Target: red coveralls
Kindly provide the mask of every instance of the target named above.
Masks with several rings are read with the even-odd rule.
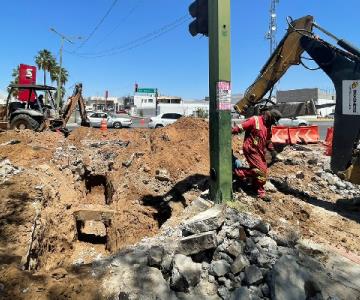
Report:
[[[270,151],[274,150],[273,144],[271,142],[271,126],[267,127],[263,116],[254,116],[245,121],[232,129],[232,133],[239,133],[245,130],[245,136],[243,146],[243,153],[249,165],[250,169],[235,168],[234,172],[240,179],[253,178],[253,185],[256,190],[259,197],[265,197],[265,191],[264,187],[267,177],[267,163],[265,158],[266,148]]]

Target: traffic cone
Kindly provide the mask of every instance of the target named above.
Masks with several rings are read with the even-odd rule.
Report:
[[[100,128],[100,130],[105,131],[107,131],[107,121],[104,117],[101,121]]]

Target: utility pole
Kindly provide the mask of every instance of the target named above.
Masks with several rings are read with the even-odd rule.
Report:
[[[61,40],[61,44],[59,54],[59,70],[58,74],[57,91],[56,107],[57,111],[60,111],[61,90],[61,86],[62,60],[63,51],[64,41],[66,41],[72,44],[74,44],[74,42],[70,40],[73,39],[81,39],[81,37],[67,37],[64,35],[58,32],[53,28],[50,28],[50,30],[59,36],[60,36]]]
[[[232,147],[231,124],[231,72],[230,49],[230,0],[209,0],[209,78],[210,112],[210,130],[209,134],[210,140],[210,195],[212,200],[217,203],[232,200],[232,166],[231,151]]]
[[[204,35],[209,36],[209,84],[210,106],[209,131],[210,155],[210,198],[216,203],[232,200],[232,179],[231,134],[231,83],[230,42],[230,0],[197,0],[189,6],[190,15],[196,19],[189,26],[190,33],[194,36],[199,33]]]

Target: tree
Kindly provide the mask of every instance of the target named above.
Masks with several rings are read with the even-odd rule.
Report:
[[[69,75],[67,70],[65,68],[61,67],[61,76],[60,81],[61,85],[60,90],[61,94],[60,95],[60,102],[59,106],[62,107],[63,99],[63,98],[65,94],[65,89],[64,87],[66,83],[68,80]],[[60,70],[60,66],[57,64],[51,69],[50,73],[50,77],[52,82],[58,80]],[[57,98],[57,91],[55,94],[55,98]]]
[[[35,58],[35,62],[37,66],[39,69],[44,71],[44,80],[43,84],[46,85],[46,72],[51,72],[55,65],[56,67],[56,62],[55,58],[49,50],[44,49],[39,51],[37,56]]]
[[[54,65],[50,71],[50,77],[52,82],[56,81],[58,80],[59,70],[60,72],[60,67],[57,63],[56,65]],[[66,69],[62,67],[61,70],[61,84],[62,86],[66,84],[68,80],[69,75],[67,70]]]
[[[12,80],[10,83],[11,84],[18,84],[19,82],[19,67],[12,69],[12,75],[11,75],[13,79]],[[17,97],[18,93],[18,90],[16,89],[14,89],[12,93],[13,98],[14,97]],[[8,94],[10,91],[10,87],[7,88]]]

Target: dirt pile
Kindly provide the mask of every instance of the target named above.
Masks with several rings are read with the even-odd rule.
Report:
[[[10,287],[5,283],[17,281],[11,276],[19,276],[19,272],[7,271],[14,265],[37,274],[63,268],[70,274],[63,278],[73,277],[68,268],[83,265],[102,258],[128,245],[133,244],[147,236],[152,236],[158,233],[160,226],[166,221],[178,223],[177,217],[192,200],[197,197],[206,184],[208,168],[208,151],[207,122],[202,120],[184,119],[172,125],[158,130],[139,129],[110,131],[104,132],[91,128],[78,128],[66,140],[61,134],[48,132],[36,133],[27,130],[19,132],[10,131],[0,134],[0,155],[6,180],[0,186],[0,194],[1,218],[0,263],[6,267],[0,271],[1,282],[5,285],[4,290],[7,297],[23,298],[44,297],[51,291],[49,289],[38,291],[38,285],[35,277],[26,272],[34,281],[32,289],[23,294],[20,288]],[[60,285],[70,296],[74,291],[66,289],[66,279]],[[87,282],[93,283],[89,272]]]
[[[145,238],[155,236],[162,230],[174,228],[182,221],[184,209],[208,187],[209,157],[208,122],[200,119],[183,118],[172,125],[154,130],[146,129],[127,129],[103,131],[92,128],[79,128],[73,131],[67,139],[57,132],[35,133],[27,130],[19,132],[9,131],[0,134],[0,281],[0,297],[17,299],[26,298],[45,299],[61,295],[68,298],[87,299],[93,290],[100,290],[98,277],[94,275],[90,264],[101,264],[109,256]],[[358,186],[343,182],[328,170],[328,158],[324,156],[321,145],[302,147],[286,147],[282,153],[286,160],[270,167],[270,181],[273,185],[268,187],[271,203],[262,202],[240,189],[234,192],[236,201],[227,205],[258,214],[281,234],[296,237],[301,236],[310,240],[329,245],[351,257],[355,262],[360,254],[359,238],[360,228],[358,216],[339,209],[336,204],[337,199],[357,197],[360,193]],[[239,156],[243,137],[233,137],[234,153]]]

